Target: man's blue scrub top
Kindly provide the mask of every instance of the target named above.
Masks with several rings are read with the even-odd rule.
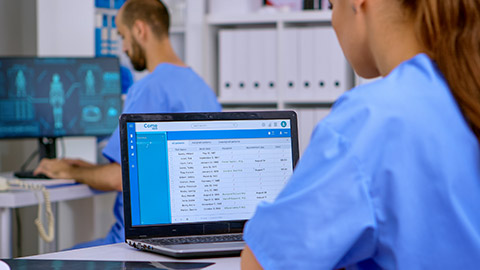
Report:
[[[346,93],[336,102],[329,116],[317,125],[307,149],[288,184],[273,203],[263,203],[258,207],[254,216],[246,225],[244,238],[264,269],[334,269],[346,267],[356,269],[478,269],[480,261],[480,145],[464,118],[441,73],[428,56],[420,54],[401,64],[384,79],[354,89]]]
[[[221,107],[216,98],[215,94],[207,84],[190,68],[181,67],[165,63],[157,66],[155,70],[144,78],[136,83],[129,89],[125,102],[123,113],[166,113],[189,112],[216,112],[221,111]],[[123,198],[121,192],[119,192],[113,209],[116,221],[102,244],[108,244],[124,242]],[[104,155],[113,162],[121,163],[119,130],[118,126],[103,151]]]

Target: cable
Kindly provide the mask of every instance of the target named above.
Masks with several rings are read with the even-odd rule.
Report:
[[[28,166],[31,162],[38,154],[39,153],[38,150],[35,150],[27,159],[22,165],[20,169],[20,171],[24,172]]]
[[[54,218],[53,213],[51,207],[50,195],[47,189],[43,185],[37,184],[28,183],[18,180],[9,180],[8,183],[9,186],[18,186],[25,189],[33,190],[37,190],[42,192],[44,197],[45,211],[47,219],[48,233],[45,229],[42,223],[42,215],[43,205],[38,197],[39,200],[38,215],[34,222],[37,227],[40,236],[44,241],[48,242],[52,242],[54,239]]]
[[[65,145],[64,137],[60,137],[59,140],[60,138],[61,146],[61,157],[58,158],[62,159],[65,158],[65,154],[66,150]]]

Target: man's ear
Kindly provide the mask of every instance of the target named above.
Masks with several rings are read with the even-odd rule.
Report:
[[[350,0],[350,4],[353,11],[356,13],[360,10],[364,8],[367,1],[365,0]]]
[[[146,23],[140,20],[136,20],[133,25],[132,28],[132,34],[136,39],[137,41],[141,43],[145,42],[148,37],[148,27]]]

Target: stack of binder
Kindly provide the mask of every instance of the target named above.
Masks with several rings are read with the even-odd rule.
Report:
[[[273,29],[257,29],[245,30],[241,30],[220,30],[219,35],[219,76],[220,100],[224,101],[263,102],[277,102],[277,32]]]
[[[281,45],[277,40],[277,29],[224,29],[219,31],[219,92],[221,101],[250,102],[278,102],[279,91],[283,91],[282,95],[285,102],[320,103],[332,103],[344,92],[353,86],[353,80],[351,72],[332,28],[326,27],[294,27],[284,29],[280,38]],[[278,67],[278,63],[282,64]]]
[[[283,77],[286,79],[284,96],[286,101],[293,102],[311,102],[332,103],[344,92],[352,87],[352,76],[348,64],[338,43],[334,30],[330,27],[316,27],[312,28],[290,28],[285,30],[285,34],[282,42],[285,47],[285,64],[283,68]]]

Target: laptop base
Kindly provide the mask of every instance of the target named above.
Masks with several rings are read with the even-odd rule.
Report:
[[[212,243],[196,244],[171,245],[169,246],[158,246],[146,244],[132,240],[126,240],[127,244],[139,250],[144,251],[151,252],[176,258],[184,259],[197,258],[220,257],[240,256],[241,252],[245,246],[245,242],[242,241],[238,242],[230,242],[214,243],[212,248]]]

